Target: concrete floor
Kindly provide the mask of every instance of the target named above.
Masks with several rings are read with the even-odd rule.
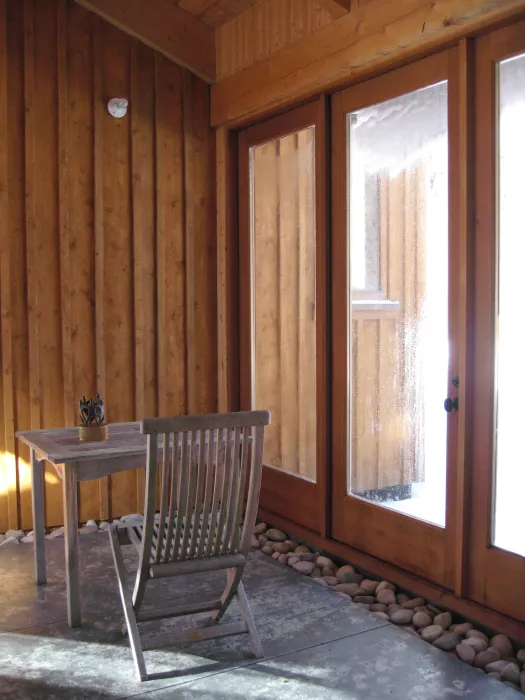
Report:
[[[518,700],[521,695],[508,687],[367,612],[351,602],[261,554],[253,554],[245,572],[244,582],[267,658],[256,663],[250,653],[246,636],[241,636],[183,647],[146,651],[148,670],[155,678],[142,684],[137,680],[127,640],[120,633],[122,616],[107,534],[99,533],[81,537],[82,599],[84,625],[71,631],[66,620],[63,540],[47,541],[48,585],[37,589],[33,580],[33,545],[0,548],[0,699],[44,698],[48,700],[110,700],[134,697],[143,700],[238,700],[249,698],[308,700],[316,698],[335,700],[435,700],[467,697],[473,700]],[[155,582],[145,600],[185,597],[222,588],[222,574]],[[189,624],[187,619],[141,625],[147,647],[157,629],[163,632]],[[136,563],[135,549],[129,546],[126,563],[131,570]],[[226,618],[238,617],[235,605]]]

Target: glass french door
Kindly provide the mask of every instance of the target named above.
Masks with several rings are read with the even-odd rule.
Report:
[[[525,129],[525,21],[482,37],[476,43],[476,193],[475,332],[472,463],[476,474],[472,482],[470,516],[471,545],[469,594],[472,599],[525,622],[525,511],[523,507],[525,488],[525,466],[522,447],[523,417],[522,401],[525,394],[525,326],[522,305],[525,258]]]
[[[333,450],[332,537],[449,588],[454,584],[453,538],[458,404],[457,288],[456,223],[449,195],[457,187],[452,142],[457,131],[456,90],[453,70],[457,52],[453,49],[335,94],[332,106],[332,188]]]
[[[264,466],[260,504],[264,510],[285,517],[318,533],[326,534],[326,397],[327,375],[326,350],[327,321],[326,306],[326,204],[325,101],[317,101],[239,133],[240,348],[241,409],[268,409],[271,413],[271,425],[266,429],[263,462]]]

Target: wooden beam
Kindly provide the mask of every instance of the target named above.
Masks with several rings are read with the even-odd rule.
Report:
[[[77,3],[100,16],[123,31],[137,38],[172,61],[186,68],[209,83],[214,82],[216,76],[215,59],[215,35],[213,29],[180,8],[170,0],[124,0],[76,0]]]
[[[412,57],[452,43],[493,23],[525,11],[525,0],[398,0],[377,0],[377,2],[355,9],[296,44],[278,51],[267,59],[217,83],[211,88],[211,118],[212,126],[241,124],[255,117],[309,98],[318,93],[387,69]]]

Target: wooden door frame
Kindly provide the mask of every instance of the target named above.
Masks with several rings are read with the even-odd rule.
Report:
[[[457,442],[458,414],[450,414],[447,429],[448,457],[446,530],[439,527],[349,495],[346,488],[348,443],[347,417],[350,380],[348,364],[349,349],[347,264],[340,263],[348,260],[347,239],[347,157],[346,114],[350,112],[444,80],[448,80],[449,180],[449,277],[453,284],[449,298],[449,330],[451,338],[456,338],[458,329],[457,308],[457,283],[459,275],[457,248],[458,240],[458,188],[457,146],[459,133],[458,95],[458,48],[452,48],[333,95],[332,112],[332,180],[333,186],[332,209],[332,309],[334,335],[332,340],[333,398],[332,448],[333,464],[333,511],[332,534],[335,539],[401,565],[424,578],[450,589],[454,588],[454,557],[449,554],[454,548],[456,509]],[[455,344],[451,349],[449,368],[449,382],[458,372],[458,348]],[[391,533],[396,531],[399,535],[393,540]]]
[[[328,231],[329,197],[327,147],[328,139],[327,99],[324,95],[316,100],[238,132],[238,191],[239,233],[239,343],[240,409],[251,407],[251,300],[250,238],[249,148],[315,125],[316,284],[316,394],[317,422],[316,455],[317,477],[315,483],[293,476],[282,470],[265,467],[261,495],[261,503],[277,514],[287,513],[291,520],[324,536],[328,535],[329,453],[330,443],[328,434],[329,398],[329,376],[328,353],[329,329],[327,267],[329,251]]]
[[[525,558],[492,546],[492,513],[493,493],[495,394],[495,341],[497,262],[497,95],[495,67],[497,62],[525,52],[525,20],[492,32],[476,40],[476,169],[475,173],[476,191],[475,301],[474,306],[474,396],[471,419],[473,428],[472,465],[476,472],[476,478],[472,480],[470,522],[472,542],[469,559],[470,578],[468,592],[471,599],[507,614],[511,614],[525,622],[525,607],[517,594],[525,575]]]

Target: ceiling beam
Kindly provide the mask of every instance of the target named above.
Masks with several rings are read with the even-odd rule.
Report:
[[[462,36],[470,35],[492,24],[517,15],[525,10],[525,0],[376,0],[346,14],[297,43],[283,49],[241,71],[218,82],[211,89],[211,126],[240,125],[278,109],[287,108],[322,92],[334,89],[389,69],[409,60],[452,43]]]
[[[170,0],[75,0],[78,4],[95,13],[126,33],[133,36],[174,62],[182,66],[209,83],[213,83],[216,78],[215,34],[213,29],[180,8]]]

